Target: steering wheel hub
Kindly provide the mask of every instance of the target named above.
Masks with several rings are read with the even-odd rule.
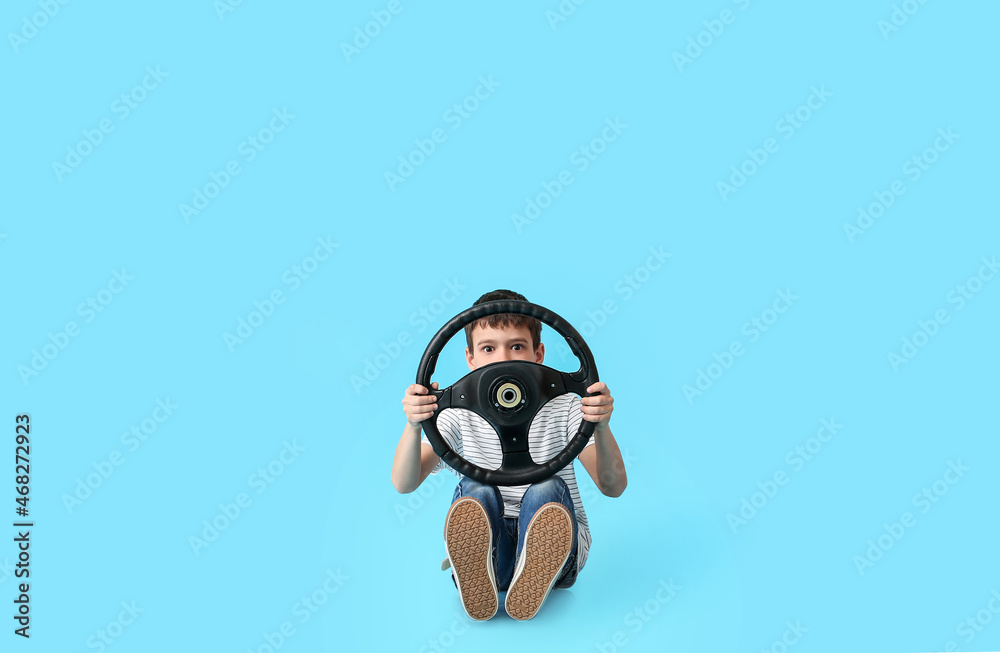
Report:
[[[490,395],[494,398],[493,405],[495,409],[501,412],[520,410],[525,406],[526,402],[524,390],[518,381],[512,377],[505,379],[498,379],[494,384],[495,390],[491,390]]]

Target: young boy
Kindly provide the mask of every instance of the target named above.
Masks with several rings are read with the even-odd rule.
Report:
[[[545,481],[525,486],[488,486],[461,475],[445,523],[445,543],[452,574],[466,613],[474,620],[492,619],[499,607],[498,591],[506,591],[505,608],[508,614],[519,621],[533,618],[552,588],[570,588],[586,561],[591,538],[572,463]],[[538,411],[529,430],[529,450],[534,461],[542,463],[558,454],[577,431],[581,418],[595,423],[595,432],[578,458],[603,494],[617,498],[628,484],[621,453],[608,425],[614,402],[606,385],[600,381],[586,389],[597,396],[581,398],[571,393],[554,398]],[[466,358],[470,371],[497,361],[522,360],[542,364],[545,346],[540,342],[541,321],[524,315],[498,313],[466,326]],[[408,420],[396,450],[391,475],[393,485],[401,494],[414,491],[427,477],[445,467],[422,432],[420,422],[434,415],[436,398],[424,387],[415,383],[407,388],[402,403]],[[500,468],[501,451],[497,434],[485,420],[468,410],[445,410],[438,418],[438,429],[451,448],[469,462],[488,469]],[[527,300],[521,295],[504,289],[482,295],[473,306],[495,300]]]

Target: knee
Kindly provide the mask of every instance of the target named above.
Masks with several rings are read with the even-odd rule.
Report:
[[[464,497],[469,497],[474,498],[487,507],[498,507],[502,505],[502,499],[499,491],[497,487],[481,483],[465,475],[459,483],[459,488],[455,498]]]
[[[543,481],[530,485],[525,494],[531,493],[533,495],[546,498],[547,501],[561,501],[564,496],[569,498],[569,491],[565,482],[559,476],[555,475]]]
[[[559,503],[566,508],[573,523],[574,537],[577,531],[577,521],[571,495],[565,482],[559,476],[553,476],[544,481],[533,484],[527,489],[522,499],[522,508],[527,505],[531,511],[537,510],[543,505],[549,503]]]

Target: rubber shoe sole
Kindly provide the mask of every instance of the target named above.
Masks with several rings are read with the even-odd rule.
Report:
[[[483,507],[475,498],[461,498],[450,507],[445,526],[445,539],[448,556],[463,606],[469,617],[475,620],[488,620],[496,614],[499,602],[492,562],[492,533],[488,517]]]
[[[510,617],[520,620],[529,620],[535,616],[557,580],[571,551],[573,530],[572,520],[564,505],[552,502],[542,506],[531,521],[527,529],[520,559],[505,600],[505,609]]]

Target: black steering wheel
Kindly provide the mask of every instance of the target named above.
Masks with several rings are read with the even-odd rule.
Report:
[[[436,454],[456,471],[484,484],[505,486],[531,484],[548,478],[573,461],[584,448],[594,431],[595,423],[582,419],[577,432],[558,455],[542,465],[533,461],[528,450],[528,431],[532,420],[542,406],[552,399],[568,392],[587,397],[586,388],[598,381],[597,369],[590,349],[577,331],[558,315],[541,306],[519,300],[496,300],[482,303],[459,314],[442,327],[430,342],[420,362],[416,382],[437,396],[437,411],[421,425]],[[543,365],[525,361],[500,361],[474,370],[447,388],[432,391],[431,382],[439,354],[447,342],[468,324],[487,316],[504,313],[530,316],[551,327],[564,338],[582,366],[570,374]],[[496,431],[501,444],[502,461],[500,469],[492,470],[474,465],[452,450],[437,428],[437,418],[445,408],[465,408],[485,419]]]

